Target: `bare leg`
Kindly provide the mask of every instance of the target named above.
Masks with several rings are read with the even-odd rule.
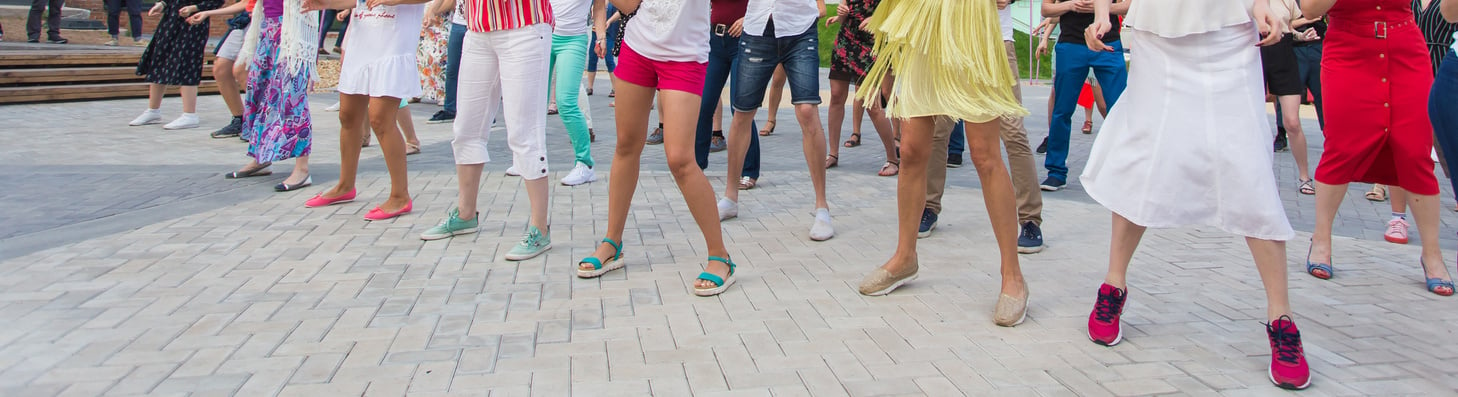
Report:
[[[722,101],[721,99],[717,106],[716,104],[714,115],[712,117],[712,131],[723,132],[723,119],[722,110],[723,108]]]
[[[1438,278],[1446,280],[1450,280],[1439,241],[1440,215],[1440,198],[1436,195],[1428,195],[1406,194],[1418,228],[1422,243],[1422,258],[1421,262],[1424,266],[1425,278]]]
[[[777,67],[772,77],[767,93],[767,105],[768,111],[766,127],[772,130],[776,123],[778,110],[783,97],[783,90],[787,81],[787,77],[783,65]]]
[[[1277,106],[1281,107],[1283,118],[1282,122],[1288,134],[1289,147],[1295,159],[1298,170],[1300,180],[1307,180],[1311,179],[1309,168],[1307,141],[1303,131],[1299,111],[1301,97],[1297,95],[1279,96]]]
[[[1389,202],[1392,213],[1397,214],[1406,214],[1409,196],[1405,190],[1398,186],[1387,186],[1389,198]]]
[[[339,182],[331,189],[321,194],[325,198],[336,198],[355,190],[357,172],[362,141],[367,132],[365,127],[369,121],[370,97],[362,95],[341,94],[339,116],[341,127],[339,140],[341,156]]]
[[[664,122],[665,134],[665,153],[669,167],[691,213],[705,240],[709,255],[728,258],[728,253],[723,241],[713,189],[703,171],[697,167],[694,148],[700,96],[680,91],[665,90],[659,92],[659,97],[669,108],[663,113],[669,116]],[[727,264],[711,260],[705,271],[727,278],[729,271]],[[696,288],[714,288],[714,283],[704,280],[697,280]]]
[[[758,109],[746,112],[734,111],[731,119],[730,128],[726,136],[728,149],[727,174],[723,197],[735,202],[739,202],[739,190],[736,182],[741,179],[743,167],[751,140],[751,125]]]
[[[1108,111],[1108,106],[1101,89],[1101,86],[1097,84],[1091,84],[1091,90],[1095,100],[1095,104],[1098,108],[1099,114],[1103,117],[1107,117]]]
[[[213,75],[219,87],[220,95],[234,117],[239,117],[243,115],[245,109],[240,92],[240,85],[234,74],[234,61],[224,58],[216,58],[213,67]]]
[[[826,191],[826,169],[824,161],[826,157],[826,141],[819,114],[818,105],[812,104],[795,104],[796,115],[802,130],[802,145],[816,195],[815,209],[828,208],[828,201]]]
[[[198,90],[198,86],[181,86],[180,91],[183,103],[183,112],[189,114],[196,113],[196,109]]]
[[[398,109],[396,115],[397,123],[405,138],[407,144],[418,148],[420,142],[417,136],[413,123],[413,118],[408,105]]]
[[[1127,289],[1127,282],[1126,278],[1128,269],[1133,256],[1146,230],[1143,226],[1138,225],[1115,213],[1113,219],[1111,232],[1109,266],[1104,282],[1119,289]]]
[[[926,200],[926,192],[927,164],[931,150],[932,137],[935,126],[934,117],[917,117],[901,121],[902,129],[901,168],[897,183],[897,247],[892,256],[881,268],[893,274],[903,274],[916,267],[918,262],[917,248],[917,230]]]
[[[871,107],[867,108],[862,101],[857,100],[854,105],[858,114],[863,108],[869,116],[875,129],[883,144],[885,151],[885,157],[888,162],[893,161],[898,161],[898,156],[896,155],[895,132],[891,121],[887,116],[884,109],[881,105],[879,100],[875,101]],[[859,116],[855,116],[854,124],[852,125],[859,127],[860,123]]]
[[[408,189],[408,170],[405,156],[405,142],[402,135],[397,127],[397,121],[396,117],[401,99],[388,97],[370,97],[369,102],[369,125],[374,132],[381,149],[390,175],[391,185],[390,197],[386,202],[379,205],[380,209],[386,212],[395,212],[404,208],[411,200]]]
[[[1247,242],[1261,277],[1267,297],[1268,311],[1268,320],[1273,321],[1284,315],[1292,315],[1288,294],[1286,243],[1281,241],[1262,240],[1248,237]]]
[[[828,119],[827,130],[829,138],[829,155],[834,156],[838,158],[840,145],[840,140],[846,112],[845,106],[848,94],[850,83],[845,81],[831,80],[829,82],[831,96],[828,112]],[[828,164],[831,160],[828,158],[824,160]],[[853,128],[858,130],[858,126]]]
[[[165,94],[165,90],[166,86],[154,83],[149,85],[149,90],[148,109],[160,109],[161,103]]]
[[[1026,296],[1025,286],[1017,252],[1017,236],[1019,232],[1015,196],[1010,174],[1002,157],[1002,148],[1000,136],[1000,121],[995,119],[984,123],[965,123],[969,153],[983,186],[983,194],[986,207],[995,238],[999,248],[1002,280],[1002,293],[1015,297]]]
[[[1331,238],[1333,224],[1338,210],[1347,190],[1347,184],[1329,185],[1317,181],[1315,185],[1316,189],[1316,210],[1317,216],[1312,236],[1309,261],[1313,263],[1322,263],[1331,264],[1332,242]]]
[[[283,182],[290,185],[302,183],[305,179],[309,177],[309,168],[308,161],[309,155],[297,157],[291,175]]]

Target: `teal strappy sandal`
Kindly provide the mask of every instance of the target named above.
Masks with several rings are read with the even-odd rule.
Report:
[[[613,246],[615,250],[615,254],[605,263],[595,257],[590,256],[578,262],[579,266],[577,272],[577,276],[581,278],[595,278],[613,270],[623,268],[625,264],[622,258],[622,245],[609,238],[605,238],[601,241]],[[590,264],[594,266],[592,270],[585,270],[580,265],[584,263]]]
[[[1314,263],[1310,260],[1311,248],[1309,249],[1306,261],[1306,269],[1307,273],[1317,278],[1325,280],[1331,279],[1334,275],[1334,267],[1329,263]]]
[[[1426,278],[1425,276],[1426,287],[1429,292],[1442,296],[1452,296],[1455,292],[1455,285],[1453,281],[1446,281],[1441,278]],[[1425,265],[1425,261],[1420,259],[1420,265],[1422,270],[1426,273]]]
[[[734,283],[736,264],[728,259],[715,256],[709,256],[708,261],[717,261],[729,265],[729,272],[727,277],[722,278],[706,271],[700,274],[696,279],[712,282],[717,286],[710,288],[700,288],[695,285],[694,294],[703,297],[714,296],[723,293],[728,287]]]

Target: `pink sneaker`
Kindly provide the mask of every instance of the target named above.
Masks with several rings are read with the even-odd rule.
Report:
[[[1127,295],[1125,290],[1121,290],[1106,283],[1101,285],[1095,307],[1088,320],[1088,336],[1096,344],[1107,346],[1113,346],[1122,341],[1122,332],[1120,320]]]
[[[387,212],[378,207],[371,210],[364,216],[364,219],[371,221],[377,221],[389,219],[397,217],[411,212],[413,207],[413,201],[407,203],[404,207],[397,211],[393,212]]]
[[[323,197],[323,193],[320,193],[305,202],[305,207],[314,208],[352,202],[356,197],[356,190],[352,190],[347,193],[338,197],[330,198]]]
[[[1384,235],[1386,241],[1398,244],[1407,244],[1409,241],[1408,234],[1409,224],[1403,219],[1397,218],[1388,222],[1388,227]]]
[[[1272,350],[1272,358],[1268,373],[1271,381],[1280,388],[1292,390],[1299,390],[1307,388],[1311,384],[1309,367],[1305,359],[1299,331],[1289,316],[1284,315],[1266,326]]]

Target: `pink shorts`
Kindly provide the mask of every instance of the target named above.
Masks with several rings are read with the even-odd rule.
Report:
[[[702,96],[706,71],[706,63],[690,62],[671,62],[651,60],[637,53],[625,43],[622,46],[617,64],[613,74],[618,78],[626,82],[637,85],[662,90],[675,90]]]

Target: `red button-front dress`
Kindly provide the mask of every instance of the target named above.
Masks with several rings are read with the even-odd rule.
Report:
[[[1427,102],[1433,77],[1423,36],[1413,17],[1410,0],[1338,0],[1329,12],[1330,22],[1325,42],[1322,63],[1322,84],[1327,120],[1324,150],[1314,178],[1323,184],[1344,184],[1354,182],[1376,183],[1400,187],[1420,195],[1438,195],[1439,189],[1430,155],[1433,141]]]

